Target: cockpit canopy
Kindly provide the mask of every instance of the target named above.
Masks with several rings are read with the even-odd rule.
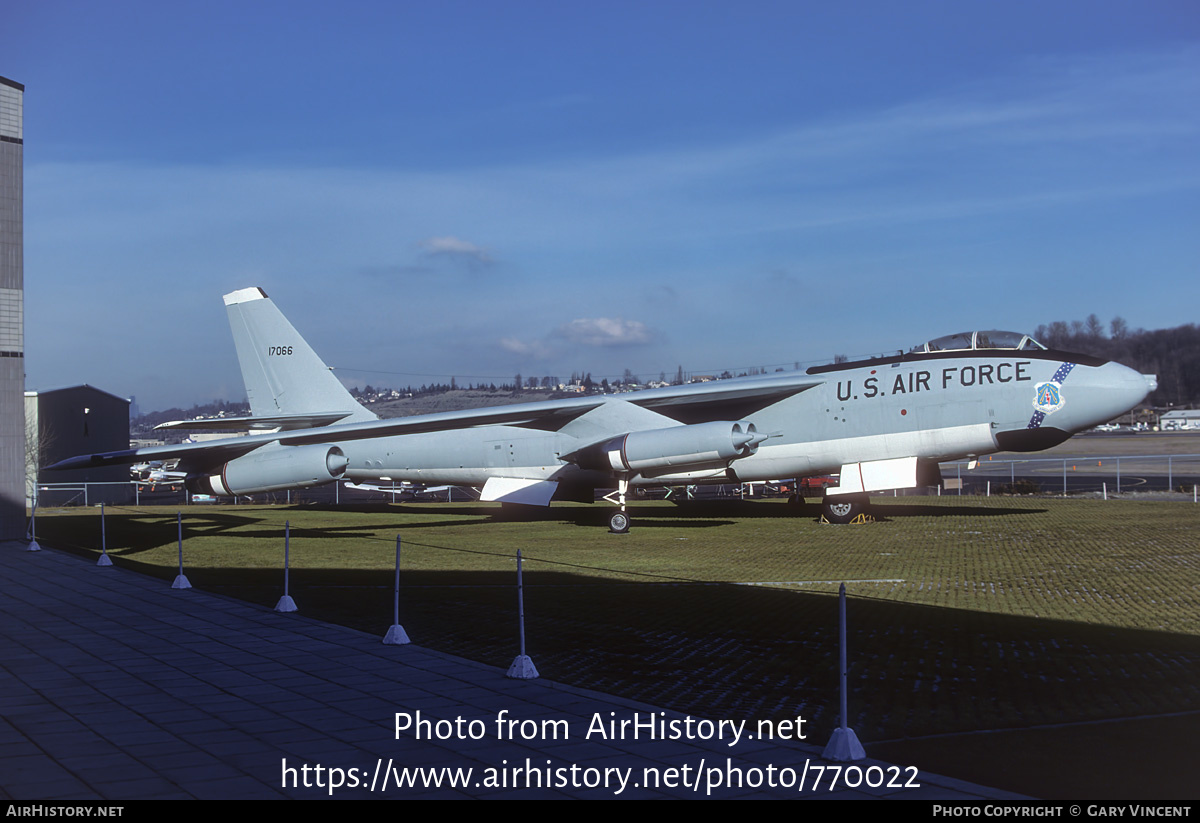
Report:
[[[1020,350],[1025,351],[1044,350],[1048,349],[1028,335],[1018,332],[995,330],[966,332],[944,336],[913,347],[909,353],[970,350],[997,349]]]

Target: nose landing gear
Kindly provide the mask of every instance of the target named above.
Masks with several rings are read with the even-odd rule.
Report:
[[[870,507],[869,495],[864,494],[850,494],[846,495],[825,495],[822,499],[822,513],[823,519],[832,524],[848,524],[854,522],[868,522]]]

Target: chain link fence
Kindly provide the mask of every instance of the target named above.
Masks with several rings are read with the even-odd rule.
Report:
[[[1200,454],[1001,459],[986,457],[976,462],[960,461],[941,464],[943,486],[898,491],[898,495],[1001,495],[1006,494],[1107,495],[1170,494],[1194,501],[1200,500]],[[213,504],[298,505],[350,506],[384,502],[469,502],[478,498],[478,490],[465,487],[440,487],[436,493],[425,493],[399,484],[393,489],[357,489],[342,481],[311,489],[274,492],[235,498],[215,498],[189,494],[181,483],[128,482],[39,484],[37,504],[44,507],[59,507],[99,505],[172,506]],[[672,492],[671,499],[710,498],[756,498],[771,495],[768,485],[727,483],[717,487],[694,487],[690,495],[682,488]],[[665,497],[666,488],[643,487],[645,498]],[[780,480],[780,484],[795,486],[793,480]]]

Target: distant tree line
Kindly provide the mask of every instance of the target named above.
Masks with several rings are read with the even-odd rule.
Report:
[[[1115,317],[1106,325],[1093,313],[1081,321],[1057,321],[1039,326],[1033,336],[1051,349],[1089,354],[1122,363],[1146,374],[1157,374],[1159,387],[1148,399],[1148,404],[1159,406],[1200,407],[1200,327],[1194,324],[1159,330],[1130,329],[1123,318]],[[398,389],[399,394],[415,397],[457,390],[497,392],[516,392],[539,389],[555,392],[560,384],[558,376],[526,377],[516,374],[511,382],[460,385],[453,376],[448,384],[436,383]],[[186,410],[175,408],[147,413],[131,421],[131,432],[144,432],[163,422],[204,417],[249,415],[248,403],[216,400]],[[581,386],[585,392],[611,392],[642,385],[640,378],[627,368],[619,379],[594,381],[590,372],[573,372],[567,384]],[[394,389],[369,386],[350,388],[351,395],[363,402],[374,401],[391,394]],[[659,383],[684,384],[689,378],[680,365],[672,379],[660,372]],[[723,371],[717,379],[766,373],[768,369],[752,367],[735,373]],[[845,362],[846,355],[837,355],[834,362]]]
[[[1194,324],[1159,330],[1130,330],[1124,318],[1116,317],[1106,326],[1093,314],[1083,321],[1059,321],[1038,327],[1033,335],[1037,340],[1053,349],[1090,354],[1119,362],[1146,374],[1157,374],[1159,387],[1146,401],[1155,406],[1193,407],[1200,403],[1200,327]]]

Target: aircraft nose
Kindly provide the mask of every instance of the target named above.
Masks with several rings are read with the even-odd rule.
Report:
[[[1089,371],[1088,377],[1080,388],[1086,392],[1087,421],[1085,425],[1091,426],[1106,422],[1132,409],[1144,400],[1147,395],[1158,386],[1155,375],[1144,375],[1130,368],[1115,362],[1108,362]]]

